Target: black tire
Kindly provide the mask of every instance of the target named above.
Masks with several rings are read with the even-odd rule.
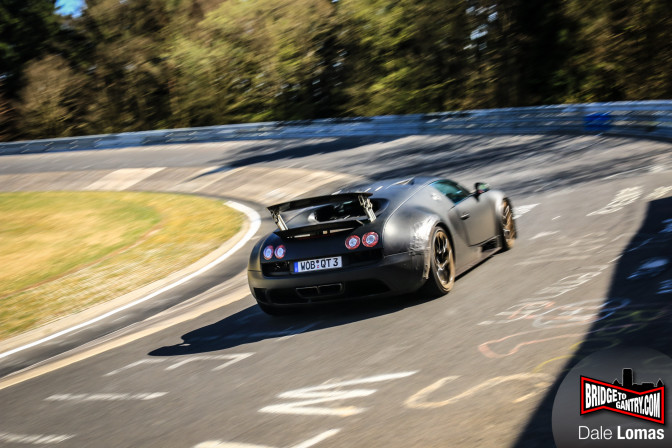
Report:
[[[290,314],[291,310],[286,308],[278,307],[257,302],[260,309],[265,313],[271,316],[284,316]]]
[[[430,268],[429,277],[423,288],[423,292],[433,297],[437,297],[447,294],[453,287],[455,280],[455,258],[451,243],[447,233],[442,227],[437,226],[433,229],[429,243],[430,257]]]
[[[508,199],[504,199],[500,214],[499,224],[500,238],[503,252],[509,250],[514,246],[517,236],[517,231],[514,216],[513,208],[510,201]]]

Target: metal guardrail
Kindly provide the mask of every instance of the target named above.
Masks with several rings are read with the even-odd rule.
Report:
[[[672,101],[649,101],[576,104],[533,107],[474,110],[425,114],[387,116],[241,124],[182,129],[162,130],[4,143],[0,143],[0,155],[60,151],[118,148],[162,144],[267,139],[294,139],[363,136],[386,136],[460,134],[600,134],[672,141]]]

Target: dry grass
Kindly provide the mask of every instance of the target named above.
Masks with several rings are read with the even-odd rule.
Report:
[[[47,192],[43,193],[0,193],[0,340],[134,290],[188,265],[215,249],[239,230],[242,223],[242,215],[214,200],[191,196],[145,193],[78,192]]]

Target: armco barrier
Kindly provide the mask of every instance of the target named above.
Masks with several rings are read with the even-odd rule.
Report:
[[[0,144],[0,155],[60,151],[131,147],[160,144],[227,141],[234,140],[323,138],[329,137],[426,135],[439,134],[597,134],[668,140],[672,141],[672,101],[651,101],[622,102],[556,105],[532,107],[474,110],[425,114],[387,116],[241,124],[182,129],[162,130],[4,143]]]

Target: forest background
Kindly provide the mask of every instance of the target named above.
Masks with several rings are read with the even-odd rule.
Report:
[[[672,0],[184,0],[87,0],[80,14],[63,16],[53,0],[0,0],[0,141],[57,137],[248,122],[435,112],[468,109],[602,101],[672,99]]]

